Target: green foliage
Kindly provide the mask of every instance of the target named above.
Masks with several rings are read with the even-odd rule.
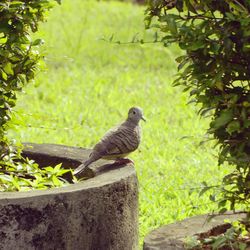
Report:
[[[184,243],[185,249],[189,249],[187,250],[193,249],[197,249],[198,247],[198,250],[201,245],[201,241],[199,240],[197,235],[194,236],[191,236],[187,237],[184,239]]]
[[[223,225],[217,227],[204,234],[199,234],[192,236],[184,238],[185,249],[194,250],[210,249],[215,250],[231,249],[240,250],[246,250],[249,244],[250,236],[250,228],[249,222],[245,221],[246,220],[240,221],[235,221],[231,222],[230,220],[225,220]]]
[[[38,189],[45,189],[55,187],[60,187],[69,184],[62,176],[66,173],[72,171],[68,169],[62,169],[60,164],[54,167],[49,166],[42,169],[33,161],[28,159],[24,159],[21,155],[17,153],[15,148],[15,151],[2,159],[0,163],[1,167],[0,172],[0,191],[26,191]],[[74,182],[77,182],[76,178],[72,178]]]
[[[24,160],[19,153],[13,150],[13,146],[6,137],[6,131],[8,127],[8,123],[11,119],[13,115],[12,111],[16,103],[17,93],[21,91],[25,85],[33,79],[37,67],[42,56],[38,51],[39,45],[43,43],[43,39],[38,39],[32,40],[31,33],[36,32],[38,27],[38,23],[45,20],[46,13],[54,4],[55,0],[39,0],[13,1],[5,0],[0,2],[0,167],[0,191],[25,190],[29,188],[43,188],[47,186],[61,186],[63,182],[58,179],[58,173],[65,173],[57,167],[53,170],[56,173],[51,173],[52,169],[39,170],[36,164],[31,164],[30,160],[25,160],[24,163],[16,163]],[[34,179],[30,177],[33,173]]]
[[[184,85],[184,91],[188,91],[195,102],[201,106],[199,113],[203,116],[211,116],[212,120],[209,127],[208,132],[218,143],[220,149],[218,157],[220,165],[226,162],[236,167],[232,173],[224,177],[222,186],[223,200],[229,201],[233,210],[236,204],[241,204],[249,209],[250,187],[250,74],[250,2],[246,0],[221,1],[207,0],[202,1],[196,0],[165,0],[155,1],[151,0],[148,6],[146,19],[148,27],[156,27],[163,35],[161,42],[166,45],[170,43],[177,43],[181,49],[185,51],[185,55],[177,58],[179,74],[173,85]]]
[[[8,144],[4,135],[6,129],[7,123],[11,118],[11,112],[16,102],[16,93],[22,89],[26,83],[33,79],[37,64],[41,56],[37,50],[37,47],[42,43],[41,39],[32,40],[29,33],[37,31],[38,21],[44,21],[44,16],[47,10],[52,7],[52,1],[49,0],[45,1],[44,0],[40,1],[35,0],[31,1],[12,1],[6,0],[0,2],[0,87],[0,141],[2,142],[1,155],[6,151],[4,146]]]
[[[231,222],[227,220],[225,220],[226,225],[225,223],[224,226],[228,229],[225,229],[221,228],[221,230],[225,232],[220,233],[219,234],[220,230],[218,230],[218,233],[210,231],[210,236],[208,233],[208,235],[204,237],[204,235],[189,237],[185,239],[185,244],[187,249],[197,250],[206,249],[218,250],[229,249],[242,250],[246,250],[249,244],[249,224],[248,226],[245,222],[237,221]]]
[[[227,228],[226,232],[217,236],[207,238],[204,242],[207,243],[211,244],[212,248],[212,249],[216,250],[217,249],[223,249],[223,247],[227,247],[231,249],[235,249],[244,250],[247,248],[247,243],[244,242],[244,238],[246,235],[248,239],[248,237],[249,233],[245,226],[246,225],[241,222],[238,221],[232,222],[232,226],[228,229]]]

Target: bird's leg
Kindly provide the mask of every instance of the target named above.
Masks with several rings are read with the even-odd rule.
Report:
[[[122,165],[132,163],[134,166],[134,162],[131,160],[127,158],[120,158],[116,159],[117,160],[113,163],[116,165]]]

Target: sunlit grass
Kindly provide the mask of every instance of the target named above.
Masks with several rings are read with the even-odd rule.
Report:
[[[139,44],[119,45],[103,41],[102,37],[109,38],[114,34],[114,40],[129,41],[139,32],[139,36],[149,41],[153,39],[153,32],[144,30],[143,18],[144,8],[126,3],[115,2],[75,1],[64,0],[62,5],[55,8],[51,13],[48,22],[41,26],[39,36],[44,38],[46,42],[45,47],[47,69],[38,74],[35,83],[31,84],[25,89],[25,93],[19,96],[17,110],[24,110],[23,125],[18,126],[16,130],[9,133],[10,137],[22,141],[41,143],[54,143],[86,147],[92,147],[104,133],[104,132],[124,119],[129,108],[134,105],[141,106],[147,118],[147,123],[143,124],[143,140],[139,151],[130,155],[135,163],[140,185],[140,241],[152,229],[171,222],[185,218],[192,215],[208,212],[213,207],[206,196],[198,198],[197,190],[190,194],[190,188],[199,186],[201,182],[216,183],[223,174],[223,169],[218,170],[215,150],[211,149],[211,144],[199,145],[209,121],[201,120],[196,114],[196,108],[191,105],[186,105],[189,96],[179,88],[174,88],[170,85],[176,73],[176,65],[174,59],[180,52],[177,47],[164,48],[159,44]]]

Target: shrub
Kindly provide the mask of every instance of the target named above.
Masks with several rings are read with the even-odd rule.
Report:
[[[249,209],[250,191],[250,2],[246,0],[223,0],[219,1],[213,0],[149,0],[146,18],[147,26],[159,30],[163,35],[161,41],[165,46],[172,43],[177,43],[181,49],[185,51],[184,55],[177,58],[179,73],[173,85],[184,85],[184,91],[189,91],[192,101],[202,106],[198,113],[204,117],[209,115],[212,119],[207,133],[217,140],[219,147],[218,163],[222,164],[226,162],[234,166],[234,171],[223,178],[221,189],[223,195],[216,199],[223,212],[228,202],[233,210],[237,204]],[[213,201],[214,196],[210,196]]]
[[[22,159],[19,151],[17,151],[17,146],[9,142],[6,136],[6,131],[8,127],[8,123],[13,115],[12,110],[16,103],[17,93],[21,91],[25,85],[33,79],[37,67],[42,56],[38,51],[38,47],[43,41],[40,39],[32,40],[31,33],[37,31],[39,22],[44,21],[47,11],[55,4],[55,0],[29,0],[17,1],[3,0],[0,4],[0,168],[0,191],[22,190],[24,186],[26,190],[29,188],[44,188],[47,186],[60,186],[62,183],[56,177],[65,172],[57,166],[55,173],[49,168],[47,172],[39,169],[37,165],[32,163],[28,160]],[[20,159],[24,163],[20,165]],[[47,185],[43,185],[46,181]]]

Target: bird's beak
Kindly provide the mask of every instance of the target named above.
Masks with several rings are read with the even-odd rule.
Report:
[[[145,122],[146,122],[146,119],[143,115],[141,119]]]

